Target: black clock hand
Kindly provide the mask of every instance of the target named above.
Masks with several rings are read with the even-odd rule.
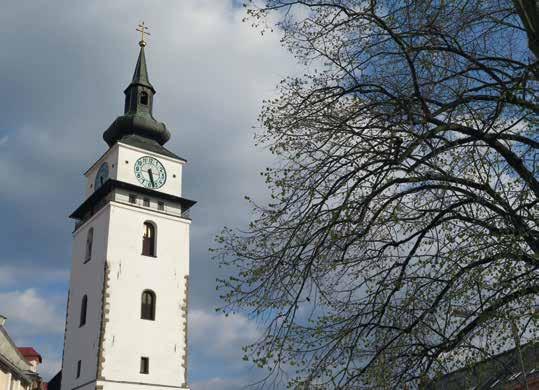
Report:
[[[155,187],[155,185],[152,172],[151,169],[148,169],[148,173],[150,178],[150,181],[152,185],[152,187]]]

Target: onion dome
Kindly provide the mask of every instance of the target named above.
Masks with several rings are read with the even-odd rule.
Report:
[[[140,44],[140,51],[132,80],[128,87],[124,90],[125,98],[125,102],[124,115],[118,117],[103,134],[103,138],[111,148],[118,141],[122,142],[123,139],[138,139],[143,142],[150,144],[164,145],[170,138],[170,134],[165,124],[156,120],[152,115],[153,107],[153,98],[156,92],[149,80],[144,50],[145,42],[141,40]]]

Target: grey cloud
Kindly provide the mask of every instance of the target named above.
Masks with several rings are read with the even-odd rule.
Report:
[[[50,296],[46,297],[36,290],[32,288],[24,290],[16,290],[8,292],[0,293],[1,310],[2,314],[8,318],[13,337],[20,337],[24,335],[37,333],[52,334],[62,333],[64,329],[64,315],[62,315],[62,300],[57,298],[53,303]]]

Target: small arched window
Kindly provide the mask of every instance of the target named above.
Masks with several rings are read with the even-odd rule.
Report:
[[[87,300],[87,295],[84,295],[82,299],[81,305],[80,316],[80,327],[84,326],[86,322],[87,312],[87,304],[88,298]]]
[[[92,255],[93,237],[94,229],[92,228],[90,228],[87,234],[86,247],[85,256],[85,260],[83,261],[87,262],[91,259]]]
[[[155,320],[155,318],[156,296],[154,292],[150,290],[144,290],[142,294],[141,301],[141,319],[151,320]]]
[[[140,103],[143,105],[148,105],[148,94],[145,92],[141,92],[140,97]]]
[[[142,255],[155,257],[156,242],[155,227],[151,222],[145,222],[143,228],[144,228],[143,235]]]

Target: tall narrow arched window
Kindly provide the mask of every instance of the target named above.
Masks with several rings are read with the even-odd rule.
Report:
[[[141,319],[151,320],[155,320],[155,318],[156,296],[154,292],[150,290],[144,290],[142,294],[141,301]]]
[[[78,326],[82,327],[86,323],[87,311],[87,304],[88,298],[87,300],[87,295],[84,295],[82,299],[81,305],[80,316],[80,325]]]
[[[148,105],[148,94],[145,92],[141,92],[140,97],[140,103],[143,105]]]
[[[90,228],[87,234],[86,245],[85,258],[84,262],[88,262],[91,258],[92,254],[93,238],[94,229],[92,228]]]
[[[143,236],[142,255],[149,256],[155,256],[156,248],[156,243],[155,226],[149,222],[145,222],[143,228],[144,226]]]

